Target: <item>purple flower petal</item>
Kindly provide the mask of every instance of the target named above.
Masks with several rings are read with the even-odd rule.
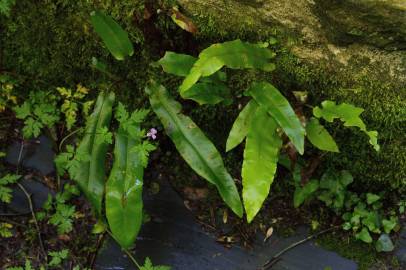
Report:
[[[157,130],[155,128],[151,128],[147,133],[147,134],[146,136],[154,140],[157,138],[156,133],[157,135]]]

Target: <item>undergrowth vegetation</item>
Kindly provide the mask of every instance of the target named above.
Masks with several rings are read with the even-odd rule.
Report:
[[[79,84],[75,87],[61,86],[51,90],[33,90],[22,100],[13,90],[24,78],[8,72],[0,73],[0,111],[9,111],[21,124],[21,153],[25,142],[44,134],[51,138],[58,153],[55,158],[57,194],[50,195],[40,211],[31,210],[42,251],[42,262],[36,266],[42,269],[62,267],[71,254],[68,249],[45,251],[38,226],[43,223],[52,225],[60,239],[67,239],[74,229],[75,220],[82,218],[74,202],[82,192],[92,209],[94,219],[92,233],[96,235],[108,234],[118,243],[139,269],[171,269],[166,266],[153,266],[150,259],[146,258],[143,267],[130,254],[146,216],[143,206],[144,177],[151,153],[158,149],[157,130],[164,131],[188,166],[199,176],[215,187],[222,200],[237,217],[253,224],[268,197],[279,170],[286,170],[294,190],[291,204],[296,208],[318,201],[335,214],[340,228],[351,233],[354,238],[368,244],[374,243],[377,252],[390,252],[394,250],[393,233],[400,230],[399,216],[404,213],[405,201],[387,199],[391,193],[350,190],[355,178],[344,168],[322,171],[318,169],[324,155],[329,151],[340,157],[341,146],[334,139],[337,131],[346,128],[369,143],[369,147],[379,154],[380,148],[378,131],[369,129],[363,120],[363,109],[348,103],[325,100],[318,104],[311,103],[305,90],[287,94],[266,79],[248,81],[241,92],[236,92],[231,86],[229,73],[240,72],[245,76],[251,72],[271,73],[277,68],[273,46],[277,41],[272,37],[262,42],[244,42],[239,39],[213,44],[203,50],[196,56],[168,51],[159,60],[147,62],[145,73],[136,76],[143,76],[142,101],[136,109],[131,99],[122,100],[121,85],[131,86],[131,70],[126,69],[127,60],[137,61],[141,53],[131,40],[135,38],[103,11],[97,10],[90,14],[89,21],[94,31],[100,38],[106,50],[88,60],[88,67],[99,79],[91,86]],[[223,145],[209,137],[187,113],[197,106],[229,106],[239,100],[238,113],[226,138],[222,138]],[[12,187],[17,186],[27,194],[20,182],[19,159],[15,173],[0,174],[0,201],[7,204],[12,200]],[[176,8],[163,11],[181,28],[193,34],[196,30],[194,24]],[[225,160],[232,155],[237,155],[241,165],[238,177],[227,168]],[[0,236],[6,238],[12,236],[11,223],[1,221]],[[8,16],[14,2],[0,0],[0,12]],[[30,260],[26,260],[25,266],[8,267],[7,269],[33,269]],[[107,61],[111,56],[118,61],[119,73]],[[79,263],[71,269],[86,269],[87,265]],[[222,127],[222,123],[214,121],[209,125]]]

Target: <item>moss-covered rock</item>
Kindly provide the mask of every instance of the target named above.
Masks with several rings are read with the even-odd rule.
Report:
[[[342,152],[337,155],[328,155],[325,165],[349,169],[356,177],[361,187],[367,187],[378,190],[389,185],[395,188],[406,187],[406,54],[404,50],[406,35],[406,5],[404,1],[348,1],[320,1],[290,0],[286,1],[202,0],[178,0],[199,25],[201,40],[225,39],[239,37],[247,39],[258,39],[267,40],[270,36],[277,37],[281,46],[276,70],[271,79],[283,90],[305,90],[310,92],[313,105],[325,99],[352,103],[365,109],[363,116],[370,128],[380,131],[379,141],[382,145],[381,153],[376,153],[368,145],[363,135],[353,130],[338,131],[336,137]]]
[[[272,75],[251,71],[229,72],[229,84],[238,96],[253,81],[261,78],[271,80],[287,94],[292,90],[306,90],[311,94],[310,104],[315,105],[325,98],[349,102],[365,108],[364,117],[369,127],[379,130],[382,150],[378,155],[369,145],[364,135],[353,130],[340,131],[335,135],[342,151],[339,155],[327,155],[325,166],[350,169],[357,178],[359,185],[379,189],[388,184],[394,187],[406,186],[406,124],[406,59],[403,48],[404,40],[402,15],[404,10],[400,1],[317,1],[293,0],[284,1],[242,0],[179,0],[182,11],[190,17],[199,28],[199,33],[194,36],[183,31],[175,25],[165,11],[175,3],[171,0],[161,1],[71,1],[65,0],[17,1],[9,18],[0,17],[1,34],[0,39],[1,56],[0,69],[20,76],[24,80],[21,90],[28,92],[29,89],[54,89],[58,86],[74,86],[78,82],[95,89],[107,79],[88,66],[93,55],[105,61],[112,72],[121,78],[115,85],[120,98],[133,107],[141,106],[147,103],[143,90],[148,77],[158,75],[171,88],[175,89],[180,80],[162,76],[159,71],[150,68],[150,62],[159,59],[166,50],[196,54],[211,43],[238,38],[255,41],[276,37],[279,43],[273,47],[278,53],[276,70]],[[102,46],[100,39],[93,32],[89,22],[89,12],[95,8],[106,10],[130,33],[130,38],[135,45],[137,55],[122,62],[115,61]],[[238,105],[244,102],[244,98],[238,98],[232,107],[214,106],[204,106],[197,109],[193,103],[185,102],[185,109],[202,127],[219,147],[223,147],[229,128],[238,112]],[[386,9],[371,8],[370,16],[363,16],[367,2],[388,2],[395,3]],[[363,35],[353,35],[351,26],[353,22],[359,25],[364,24]],[[385,23],[370,23],[374,16],[386,16]],[[341,12],[348,12],[354,19],[334,17]],[[214,123],[221,122],[224,128],[219,129]]]

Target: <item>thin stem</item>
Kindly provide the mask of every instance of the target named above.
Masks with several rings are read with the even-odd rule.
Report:
[[[36,227],[37,231],[38,238],[42,252],[46,262],[47,262],[47,254],[46,254],[42,239],[41,234],[41,232],[35,214],[32,201],[31,198],[31,196],[27,191],[21,184],[17,182],[17,184],[19,187],[24,193],[29,203],[30,210]]]
[[[96,250],[94,251],[92,256],[91,257],[89,267],[90,265],[89,269],[94,269],[94,266],[95,260],[101,245],[104,239],[105,235],[105,233],[103,233],[99,235],[96,246]]]
[[[18,157],[17,164],[16,173],[18,176],[19,172],[19,167],[21,160],[24,147],[25,142],[24,139],[24,137],[21,142],[21,145]]]
[[[260,270],[264,270],[269,269],[277,262],[281,259],[279,257],[283,255],[283,254],[299,245],[304,243],[323,234],[336,229],[340,227],[341,226],[335,226],[321,231],[315,234],[313,234],[299,241],[292,244],[275,255],[269,260],[264,264]]]
[[[8,223],[13,224],[13,225],[22,227],[27,228],[27,226],[23,224],[7,219],[0,218],[0,222]]]
[[[78,128],[80,129],[77,129],[74,131],[70,133],[62,139],[60,143],[58,148],[59,150],[60,152],[64,143],[67,139],[75,134],[81,130],[82,130],[82,128]]]
[[[22,190],[26,197],[28,201],[31,214],[33,218],[37,232],[38,238],[43,255],[46,262],[48,261],[47,254],[44,247],[38,222],[35,215],[33,204],[31,198],[31,196],[24,187],[24,186],[17,182],[18,187]],[[21,143],[21,144],[21,145],[17,162],[16,174],[18,175],[19,171],[19,167],[21,160],[24,147],[24,137]]]
[[[141,269],[141,267],[137,262],[130,252],[128,250],[124,249],[123,250],[134,264],[135,264],[138,269]]]
[[[13,217],[22,216],[29,215],[32,213],[30,212],[27,212],[23,213],[0,213],[0,217],[4,216],[5,217]]]
[[[141,267],[136,260],[128,250],[123,248],[124,249],[122,249],[134,264],[137,268],[141,270]],[[114,237],[112,233],[108,230],[105,231],[111,236],[112,240],[113,239],[119,244],[117,240]]]

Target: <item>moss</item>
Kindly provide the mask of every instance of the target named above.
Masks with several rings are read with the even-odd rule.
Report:
[[[54,89],[58,86],[72,87],[79,83],[96,90],[107,79],[89,67],[90,58],[94,56],[105,61],[112,72],[122,79],[114,84],[120,100],[124,101],[133,108],[147,105],[147,100],[143,92],[144,87],[150,76],[157,76],[175,95],[179,79],[175,79],[150,68],[149,63],[160,58],[166,50],[171,50],[196,54],[211,43],[238,38],[253,41],[263,41],[272,36],[277,38],[279,43],[273,47],[278,53],[277,70],[271,75],[255,71],[228,71],[230,88],[235,92],[237,98],[232,106],[204,106],[197,108],[194,103],[184,101],[184,111],[196,121],[214,142],[219,149],[223,149],[228,132],[238,112],[238,107],[245,104],[246,100],[241,94],[252,81],[263,79],[270,80],[288,96],[291,90],[305,90],[310,92],[310,104],[315,105],[325,99],[349,102],[366,109],[363,116],[369,127],[380,131],[381,152],[377,155],[368,144],[365,136],[355,130],[339,129],[335,135],[342,153],[326,156],[324,166],[349,169],[356,177],[359,188],[382,189],[389,185],[393,187],[405,186],[406,176],[406,152],[404,151],[406,126],[404,124],[406,117],[404,102],[406,93],[404,85],[395,85],[363,75],[352,76],[353,70],[336,72],[337,69],[326,66],[313,66],[300,60],[285,48],[301,42],[294,33],[282,31],[278,25],[265,24],[244,17],[244,10],[233,12],[239,16],[229,17],[219,11],[208,13],[198,5],[194,9],[193,14],[188,14],[199,28],[199,34],[194,37],[178,28],[167,15],[153,13],[152,19],[144,20],[144,8],[149,7],[152,11],[158,8],[164,9],[173,5],[173,1],[110,1],[76,2],[60,0],[50,2],[45,0],[32,3],[28,1],[18,2],[10,18],[2,22],[3,33],[0,38],[0,44],[3,55],[0,67],[24,76],[24,82],[19,89],[26,94],[29,89]],[[102,46],[100,39],[94,34],[89,23],[89,13],[96,7],[108,11],[130,33],[130,37],[136,48],[136,56],[120,62],[115,61]],[[363,59],[352,59],[353,65],[362,64]],[[230,162],[230,166],[238,165],[233,171],[239,171],[239,162]],[[239,151],[231,160],[238,160]],[[217,123],[223,123],[223,128],[219,129]],[[260,5],[262,1],[255,1],[254,5]]]
[[[362,116],[369,129],[378,130],[379,134],[379,141],[382,146],[381,150],[378,154],[369,146],[367,137],[356,129],[349,129],[342,126],[334,129],[335,137],[342,153],[328,155],[325,166],[349,169],[356,177],[360,187],[376,190],[387,188],[388,183],[392,188],[404,187],[406,183],[406,153],[404,149],[406,139],[403,135],[406,131],[404,123],[406,115],[406,110],[404,103],[406,96],[405,91],[395,86],[378,81],[364,76],[359,77],[356,82],[348,82],[344,74],[337,75],[331,72],[327,75],[326,71],[319,67],[312,67],[303,63],[296,57],[288,53],[280,55],[277,64],[277,71],[274,77],[280,88],[294,90],[307,90],[311,95],[311,104],[319,104],[322,100],[329,99],[339,102],[347,102],[366,109]]]
[[[365,63],[366,58],[351,58],[348,67],[331,67],[326,64],[313,65],[300,59],[292,53],[285,46],[291,47],[301,42],[295,33],[283,31],[276,24],[264,28],[264,24],[247,21],[244,17],[244,10],[232,12],[241,16],[224,17],[219,9],[207,14],[200,4],[192,7],[188,6],[188,10],[194,10],[193,14],[189,14],[200,28],[198,40],[204,42],[215,42],[237,38],[254,41],[264,41],[273,35],[281,42],[273,48],[278,51],[277,64],[277,70],[270,76],[250,71],[239,72],[237,76],[228,78],[237,96],[254,80],[266,79],[270,80],[288,96],[290,91],[304,90],[310,93],[310,105],[317,105],[322,101],[327,99],[354,104],[366,109],[362,116],[369,129],[373,129],[379,131],[379,141],[382,146],[380,152],[376,153],[368,143],[366,136],[353,128],[349,129],[335,125],[333,132],[340,147],[341,153],[327,155],[324,165],[325,168],[331,167],[350,170],[357,179],[357,188],[373,190],[406,188],[406,153],[404,149],[406,139],[403,135],[406,131],[404,123],[406,116],[406,108],[403,103],[406,98],[406,85],[398,84],[390,78],[383,78],[380,66],[373,63]],[[366,64],[368,64],[368,73],[360,72]]]
[[[334,251],[344,257],[355,261],[358,265],[358,270],[366,270],[371,269],[372,266],[381,265],[388,265],[388,263],[394,267],[393,269],[398,269],[397,266],[396,259],[390,259],[393,257],[386,257],[385,255],[377,253],[373,245],[369,245],[361,242],[349,236],[342,233],[338,234],[331,233],[326,235],[319,237],[316,242],[321,246],[326,249]]]

